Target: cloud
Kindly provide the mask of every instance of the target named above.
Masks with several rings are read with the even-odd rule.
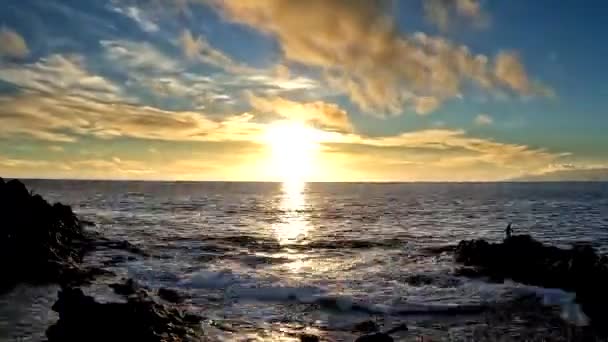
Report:
[[[83,58],[79,56],[52,55],[35,63],[26,65],[0,67],[0,80],[12,83],[21,88],[21,93],[0,95],[0,116],[2,120],[1,137],[27,136],[33,139],[60,142],[73,142],[85,135],[101,138],[124,137],[147,139],[185,141],[220,140],[240,139],[244,131],[248,133],[254,132],[257,127],[255,123],[249,121],[251,117],[241,115],[220,121],[211,120],[203,113],[191,111],[172,111],[138,104],[122,95],[122,89],[110,81],[100,76],[92,74],[85,68]],[[147,58],[131,60],[136,67],[150,63]]]
[[[198,61],[207,64],[232,72],[252,72],[254,70],[233,60],[233,59],[221,51],[212,47],[206,39],[202,36],[194,37],[189,29],[185,29],[180,36],[179,40],[183,53],[188,59]]]
[[[482,26],[487,24],[489,17],[482,9],[479,0],[425,0],[423,5],[425,13],[429,21],[438,26],[439,29],[443,31],[447,31],[454,17],[461,17],[470,20],[475,26]]]
[[[107,103],[79,97],[56,95],[56,96],[23,94],[18,96],[0,97],[0,115],[3,119],[3,128],[0,136],[27,135],[36,139],[61,142],[75,142],[79,136],[92,136],[103,139],[123,137],[172,141],[206,141],[239,139],[239,135],[247,128],[247,133],[254,132],[255,124],[237,120],[233,118],[218,122],[211,120],[201,113],[182,111],[169,111],[147,106],[113,102]]]
[[[122,72],[127,79],[126,86],[131,87],[141,87],[153,92],[156,96],[190,101],[191,109],[205,109],[211,107],[228,107],[237,105],[236,101],[244,90],[249,90],[259,94],[274,95],[297,92],[305,90],[307,95],[314,95],[314,91],[320,88],[319,82],[304,76],[294,75],[286,77],[279,77],[274,70],[253,69],[234,61],[218,50],[213,50],[202,37],[194,39],[189,31],[184,31],[181,38],[185,56],[216,66],[222,70],[204,75],[187,71],[184,64],[162,52],[150,43],[119,40],[107,40],[101,42],[107,60],[111,62],[115,69]]]
[[[415,109],[416,113],[422,115],[427,114],[435,110],[440,105],[440,101],[437,98],[429,96],[423,96],[415,99]]]
[[[365,111],[378,114],[401,113],[407,104],[416,107],[417,97],[430,96],[439,101],[461,95],[462,83],[471,82],[486,89],[516,86],[512,90],[519,92],[522,88],[513,82],[498,82],[489,66],[489,58],[483,55],[474,55],[465,46],[458,46],[445,39],[421,34],[408,35],[398,31],[390,14],[390,1],[327,1],[323,0],[297,1],[270,0],[266,1],[244,0],[228,0],[214,2],[228,20],[247,25],[276,38],[280,45],[284,59],[289,62],[319,68],[323,73],[332,87],[349,95],[352,101]],[[462,6],[461,11],[473,11]]]
[[[52,145],[48,147],[49,150],[53,152],[64,152],[64,148],[62,146],[56,145]]]
[[[130,6],[125,8],[117,7],[111,7],[112,10],[125,16],[131,19],[138,24],[138,25],[143,31],[151,33],[158,32],[160,29],[158,25],[153,21],[148,18],[140,9],[134,6]]]
[[[299,121],[316,124],[322,127],[344,131],[352,131],[352,125],[348,117],[347,112],[335,104],[327,103],[322,101],[308,102],[302,103],[278,97],[264,98],[253,95],[249,95],[250,103],[254,109],[261,112],[272,113],[291,120]]]
[[[608,165],[604,164],[581,164],[564,163],[560,164],[552,164],[542,169],[513,179],[517,181],[561,181],[601,181],[603,182],[608,181]]]
[[[156,47],[149,43],[145,42],[139,42],[123,40],[103,40],[99,43],[104,48],[106,57],[110,62],[117,63],[116,67],[120,67],[150,72],[169,72],[174,73],[181,72],[182,69],[176,60],[159,51]]]
[[[26,42],[22,36],[15,31],[5,27],[0,27],[0,57],[18,58],[16,59],[24,58],[28,56],[30,52]]]
[[[483,126],[492,125],[494,121],[493,120],[489,115],[485,114],[478,114],[475,118],[474,120],[475,124],[479,126]]]
[[[500,180],[507,179],[543,169],[561,159],[566,155],[524,145],[506,143],[469,136],[465,131],[446,129],[427,129],[400,134],[395,136],[369,137],[351,134],[335,135],[328,144],[333,158],[340,156],[349,162],[340,172],[348,174],[350,169],[356,167],[364,174],[376,175],[379,179],[408,180],[416,181],[429,180]]]
[[[24,158],[17,158],[0,155],[0,174],[6,177],[85,179],[140,179],[157,180],[161,179],[174,180],[208,180],[212,179],[225,180],[252,180],[253,173],[243,173],[241,169],[245,168],[250,171],[255,170],[256,164],[248,154],[252,150],[248,145],[245,149],[233,146],[229,154],[225,153],[221,148],[210,153],[206,152],[204,154],[190,150],[187,155],[176,156],[169,154],[146,154],[144,159],[139,156],[119,157],[114,155],[98,156],[78,156],[63,154],[59,160],[57,154],[50,159],[31,160]]]
[[[502,51],[497,56],[495,61],[494,70],[495,78],[501,83],[518,93],[531,96],[533,95],[537,95],[549,97],[554,97],[555,95],[552,89],[540,83],[530,80],[524,66],[521,62],[518,54],[512,51]]]
[[[65,95],[86,97],[99,99],[107,101],[113,101],[119,99],[120,88],[101,76],[91,74],[86,70],[83,57],[74,55],[70,56],[55,54],[42,59],[35,63],[26,65],[10,65],[0,66],[0,80],[11,83],[21,88],[26,91],[32,91],[49,94],[61,93]]]

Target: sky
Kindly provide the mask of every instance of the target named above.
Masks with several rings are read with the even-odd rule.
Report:
[[[26,178],[270,181],[497,181],[556,174],[608,172],[608,67],[608,46],[602,38],[608,33],[608,2],[601,0],[507,0],[404,0],[400,1],[334,0],[3,0],[0,13],[0,176]]]

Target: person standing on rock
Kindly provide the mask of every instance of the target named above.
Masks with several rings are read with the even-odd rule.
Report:
[[[507,239],[511,238],[513,231],[512,227],[512,223],[509,223],[506,228],[505,230],[506,238]]]

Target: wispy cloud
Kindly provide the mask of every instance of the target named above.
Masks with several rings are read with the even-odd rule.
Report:
[[[158,32],[160,29],[158,25],[144,14],[138,7],[133,6],[123,7],[111,7],[112,10],[125,16],[133,20],[143,31],[152,33],[154,32]]]
[[[161,52],[153,45],[147,42],[139,42],[124,40],[103,40],[100,43],[105,50],[105,56],[110,62],[117,63],[116,67],[125,67],[135,70],[151,72],[179,72],[183,70],[179,65],[177,60]]]
[[[495,76],[498,81],[508,86],[515,91],[525,95],[541,95],[551,97],[555,95],[551,89],[541,84],[533,82],[530,80],[524,67],[519,58],[518,54],[510,51],[504,51],[497,54],[494,70]]]
[[[566,154],[550,152],[546,150],[522,145],[498,142],[493,140],[473,137],[461,130],[441,129],[430,129],[404,133],[399,135],[373,138],[355,135],[335,135],[333,142],[329,143],[332,158],[342,158],[345,164],[343,172],[348,172],[348,168],[357,167],[364,174],[374,174],[380,179],[407,180],[498,180],[507,179],[542,169],[566,156]]]
[[[181,34],[179,40],[183,53],[188,59],[197,61],[217,67],[233,73],[236,72],[253,72],[253,69],[235,61],[230,57],[221,51],[212,47],[206,39],[202,36],[194,37],[190,30],[185,29]]]
[[[0,67],[0,80],[11,83],[21,88],[26,91],[32,91],[47,94],[56,94],[60,93],[67,96],[79,96],[87,98],[93,98],[108,101],[113,101],[119,99],[120,88],[103,77],[89,73],[86,69],[83,56],[74,55],[66,56],[63,55],[55,54],[42,59],[35,63],[24,65],[9,64]]]
[[[447,31],[454,19],[459,17],[464,18],[472,22],[474,26],[478,27],[485,26],[489,23],[489,15],[483,10],[479,0],[424,0],[424,10],[428,20],[437,25],[440,30]]]
[[[485,126],[492,125],[494,121],[491,116],[490,116],[486,114],[479,114],[475,117],[474,121],[476,125],[481,126]]]

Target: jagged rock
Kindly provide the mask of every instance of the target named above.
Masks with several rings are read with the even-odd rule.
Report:
[[[303,342],[319,342],[320,340],[318,336],[310,334],[304,334],[300,335],[300,341]]]
[[[369,320],[365,321],[363,321],[356,324],[355,325],[353,330],[356,331],[360,332],[365,333],[377,332],[379,329],[378,325],[373,321]]]
[[[200,323],[201,317],[191,314],[187,314],[179,310],[154,302],[150,296],[144,291],[139,291],[136,295],[127,297],[127,303],[97,303],[94,298],[85,295],[80,288],[65,287],[59,292],[57,302],[53,305],[53,310],[59,313],[59,320],[45,332],[49,342],[59,341],[64,342],[89,341],[93,342],[122,341],[139,341],[146,342],[169,341],[200,341],[202,332]]]
[[[576,293],[576,299],[596,328],[606,331],[604,310],[608,303],[608,259],[604,256],[599,256],[590,245],[577,245],[570,249],[562,249],[552,246],[547,246],[527,235],[519,235],[508,238],[502,243],[490,243],[484,240],[473,240],[461,241],[456,249],[455,254],[456,261],[475,268],[471,270],[467,273],[487,276],[495,280],[501,280],[507,278],[526,284],[550,288],[559,288]]]
[[[110,284],[109,287],[112,288],[115,293],[121,295],[128,296],[136,294],[137,292],[141,290],[146,291],[146,289],[142,287],[138,284],[132,279],[128,279],[123,283],[118,283]]]
[[[0,184],[0,264],[3,274],[0,278],[0,291],[9,289],[19,282],[39,283],[54,282],[68,283],[83,281],[102,272],[98,269],[85,269],[79,266],[88,245],[88,240],[83,231],[80,222],[69,206],[58,203],[51,205],[39,195],[35,195],[29,192],[23,183],[17,180],[6,181],[2,180]]]
[[[184,296],[183,296],[177,291],[172,289],[166,288],[159,288],[157,291],[158,296],[162,299],[169,302],[178,304],[183,302],[184,300]]]

